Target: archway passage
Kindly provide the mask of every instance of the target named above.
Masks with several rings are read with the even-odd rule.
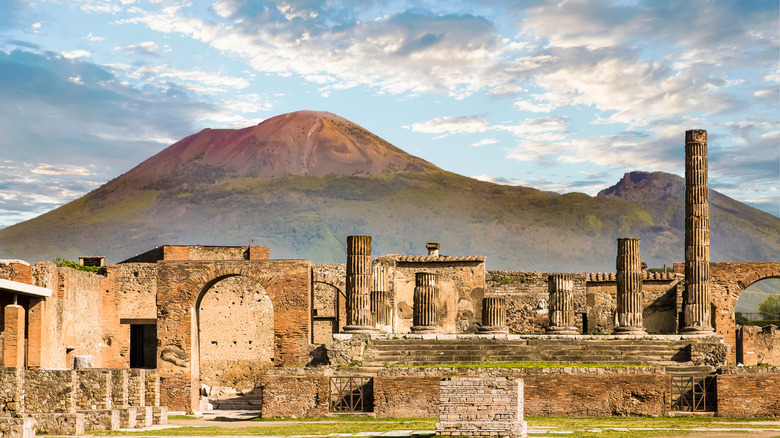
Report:
[[[725,343],[729,346],[728,361],[731,365],[737,363],[737,357],[735,309],[738,301],[744,290],[758,281],[771,278],[780,278],[780,262],[715,262],[710,264],[711,286],[711,298],[713,325],[717,334],[722,335]]]
[[[274,350],[274,311],[271,299],[262,285],[251,279],[241,276],[232,276],[218,281],[205,291],[197,304],[198,322],[199,370],[200,383],[212,387],[229,387],[239,391],[255,387],[260,377],[272,365]]]
[[[735,311],[737,314],[737,323],[740,324],[740,321],[746,321],[751,324],[766,325],[762,322],[773,323],[777,324],[778,315],[767,315],[766,312],[762,313],[760,307],[771,297],[780,297],[780,279],[772,278],[768,278],[752,284],[742,292],[736,304]],[[764,309],[767,310],[765,305]],[[745,319],[739,318],[740,316]]]

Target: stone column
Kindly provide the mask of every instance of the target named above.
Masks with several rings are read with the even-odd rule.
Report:
[[[371,282],[371,236],[348,236],[347,241],[346,292],[346,324],[342,331],[346,333],[374,333],[371,323],[370,292]]]
[[[4,331],[3,358],[3,366],[10,367],[24,368],[25,364],[25,316],[25,309],[21,306],[15,303],[5,306],[4,311]]]
[[[640,238],[620,238],[616,240],[618,244],[616,263],[617,296],[616,325],[614,329],[614,334],[628,334],[637,335],[646,334],[643,324],[642,313],[642,273],[640,247]]]
[[[482,334],[505,334],[509,332],[506,326],[506,312],[505,297],[483,297],[482,316],[482,326],[479,327],[478,331]]]
[[[551,274],[548,278],[549,304],[549,326],[544,330],[548,334],[580,334],[575,324],[575,319],[573,305],[573,274]]]
[[[371,306],[372,326],[381,332],[386,333],[390,333],[392,324],[392,301],[391,293],[388,289],[387,271],[385,266],[377,264],[373,267],[372,286],[370,301]]]
[[[681,332],[687,334],[710,334],[715,330],[711,327],[710,306],[710,281],[709,264],[710,256],[709,249],[710,239],[709,230],[707,158],[707,130],[687,130],[685,138],[685,171],[686,175],[685,208],[686,213],[685,224],[685,293],[683,303],[683,313],[684,325]]]
[[[413,300],[413,325],[410,330],[414,333],[436,333],[440,331],[437,325],[438,299],[437,274],[429,273],[419,272],[415,274],[415,286]]]

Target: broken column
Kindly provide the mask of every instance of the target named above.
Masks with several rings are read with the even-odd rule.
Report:
[[[373,328],[385,333],[392,332],[391,323],[392,325],[392,306],[391,293],[388,289],[387,271],[385,266],[378,264],[373,267],[372,283],[372,287],[370,299],[372,322]]]
[[[712,334],[710,311],[710,283],[709,262],[710,258],[709,247],[710,242],[709,229],[707,160],[707,130],[687,130],[685,138],[685,179],[686,183],[685,200],[685,293],[683,299],[683,318],[684,324],[681,332],[687,334]]]
[[[415,286],[413,300],[413,325],[411,328],[412,333],[435,333],[439,331],[437,324],[438,300],[437,274],[431,273],[419,272],[415,274]]]
[[[616,325],[614,329],[614,334],[646,334],[643,324],[642,313],[642,268],[639,238],[618,238],[617,243],[616,274],[617,293]]]
[[[371,271],[371,236],[347,236],[346,296],[346,324],[342,330],[346,333],[370,333],[374,331],[371,325],[370,291],[372,278]]]
[[[481,334],[504,334],[509,333],[505,323],[506,319],[506,312],[505,297],[483,297],[482,316],[482,326],[479,327],[478,332]]]
[[[549,302],[549,326],[544,329],[547,334],[578,334],[579,332],[575,324],[574,308],[573,303],[573,274],[566,274],[558,273],[549,275],[548,280]]]

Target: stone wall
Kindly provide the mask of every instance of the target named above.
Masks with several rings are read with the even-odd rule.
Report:
[[[265,370],[272,365],[274,350],[274,339],[273,308],[270,298],[262,285],[246,277],[228,277],[216,283],[205,292],[198,305],[200,336],[200,381],[211,387],[231,387],[240,390],[254,387]]]
[[[510,333],[522,333],[527,334],[544,333],[544,327],[549,324],[548,309],[549,294],[547,279],[551,273],[528,271],[486,271],[487,296],[504,296],[506,300],[507,325]],[[586,289],[585,274],[575,274],[573,291],[574,299],[573,305],[578,329],[582,332],[582,314],[587,313],[586,300]],[[590,331],[597,334],[601,331]],[[589,321],[589,329],[591,325]]]
[[[274,340],[273,361],[275,366],[301,366],[310,362],[311,342],[311,304],[312,264],[307,261],[283,260],[253,261],[163,261],[158,263],[157,325],[158,349],[158,368],[162,381],[161,403],[172,409],[186,411],[197,410],[199,406],[199,383],[200,359],[196,345],[198,322],[198,314],[195,306],[201,296],[215,284],[224,278],[237,276],[246,277],[260,284],[270,297],[273,308],[273,334]]]
[[[264,376],[261,380],[263,402],[262,407],[262,418],[285,417],[312,417],[327,416],[329,407],[329,378],[325,376]]]
[[[524,410],[523,381],[512,377],[466,377],[454,376],[442,378],[439,384],[439,421],[436,425],[436,435],[473,437],[478,436],[526,437],[526,425],[523,420]]]
[[[345,294],[346,264],[318,264],[313,266],[313,322],[314,328],[313,340],[315,344],[321,344],[332,340],[333,333],[338,333],[346,323],[346,299]]]
[[[0,417],[11,416],[21,412],[22,408],[22,390],[21,369],[12,367],[0,367]]]
[[[440,377],[418,376],[376,376],[373,384],[374,396],[374,412],[377,418],[392,417],[410,418],[419,417],[438,417],[438,392]]]
[[[717,392],[717,415],[721,417],[738,417],[738,418],[767,416],[772,417],[780,417],[780,368],[776,367],[731,367],[722,369],[716,379]]]
[[[763,328],[754,326],[741,326],[737,331],[737,338],[736,340],[737,352],[736,358],[737,362],[747,366],[760,364],[769,365],[780,366],[780,331],[775,325],[770,325]]]
[[[374,262],[387,264],[389,285],[394,297],[395,324],[394,333],[408,333],[413,323],[413,300],[415,284],[415,274],[419,272],[436,273],[438,277],[439,298],[437,320],[442,333],[474,333],[481,322],[482,312],[482,300],[485,295],[485,266],[483,257],[409,256],[387,256]]]

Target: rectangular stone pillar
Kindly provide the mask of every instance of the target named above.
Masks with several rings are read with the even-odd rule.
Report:
[[[43,298],[31,298],[29,312],[27,357],[28,367],[33,368],[48,367],[50,360],[50,353],[52,348],[50,344],[49,329],[51,325],[48,302]]]
[[[23,368],[25,365],[24,358],[25,360],[25,310],[22,306],[15,304],[9,304],[4,309],[4,332],[3,355],[3,365],[7,367],[12,367]]]
[[[439,385],[439,421],[436,425],[436,435],[447,436],[461,436],[476,437],[480,436],[521,438],[526,436],[527,425],[524,419],[524,386],[522,380],[514,377],[467,377],[455,376],[443,378]]]

